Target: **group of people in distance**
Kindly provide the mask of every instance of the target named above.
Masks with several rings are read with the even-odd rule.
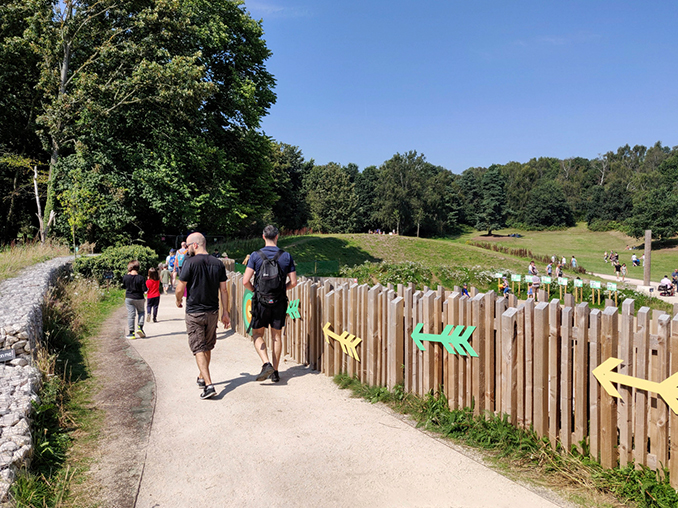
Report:
[[[225,266],[218,257],[207,253],[205,236],[197,232],[189,235],[178,252],[171,251],[164,270],[173,275],[168,282],[174,289],[176,306],[183,309],[185,297],[185,318],[189,347],[195,358],[198,369],[197,385],[202,389],[200,396],[203,400],[217,395],[210,374],[211,353],[216,343],[219,314],[219,302],[227,300],[227,278]],[[289,253],[277,247],[279,233],[276,227],[269,225],[264,228],[262,236],[266,246],[249,255],[243,281],[244,286],[254,293],[250,329],[255,349],[263,365],[255,380],[262,381],[270,378],[274,382],[280,382],[278,368],[282,353],[282,329],[285,325],[288,303],[286,291],[295,287],[297,283],[295,263]],[[149,269],[148,281],[139,274],[139,262],[133,259],[128,266],[128,273],[122,280],[127,293],[125,301],[128,311],[129,338],[146,337],[143,330],[144,318],[144,282],[148,290],[149,302],[152,298],[151,287],[158,291],[157,299],[154,303],[153,320],[157,318],[160,279],[155,268]],[[267,346],[263,338],[266,328],[271,328],[271,356],[269,360]],[[221,321],[226,329],[230,326],[230,316],[224,305]],[[149,306],[148,320],[153,309]],[[135,318],[139,319],[135,329]]]
[[[619,258],[618,252],[610,251],[609,256],[607,251],[605,251],[604,256],[604,260],[607,264],[609,262],[611,263],[617,279],[619,281],[625,282],[625,278],[627,274],[628,270],[626,263],[620,263]],[[634,253],[631,257],[632,266],[636,267],[640,266],[642,258],[644,264],[644,255],[640,258]]]

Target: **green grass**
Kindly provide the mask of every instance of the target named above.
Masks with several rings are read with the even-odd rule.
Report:
[[[19,271],[29,266],[57,257],[69,255],[69,250],[67,246],[60,244],[49,242],[44,243],[46,244],[34,243],[19,244],[0,248],[0,281],[16,276]]]
[[[603,257],[604,252],[616,251],[620,254],[620,263],[626,263],[628,269],[627,278],[643,279],[643,267],[632,267],[631,256],[634,252],[640,259],[643,253],[644,244],[642,240],[635,239],[617,231],[601,232],[592,232],[587,229],[585,223],[580,223],[575,227],[559,231],[525,231],[513,229],[508,229],[492,232],[496,235],[505,235],[516,233],[524,235],[520,238],[510,237],[489,240],[479,232],[467,233],[456,238],[450,242],[457,244],[473,240],[488,241],[512,248],[525,248],[537,254],[549,256],[556,254],[559,258],[565,256],[569,263],[572,254],[576,257],[579,264],[589,272],[614,275],[614,271],[610,263],[605,263]],[[651,277],[653,281],[658,281],[666,274],[670,274],[678,265],[678,249],[674,242],[653,242]],[[634,250],[626,250],[628,246],[637,248]],[[538,266],[542,273],[546,267]]]
[[[91,393],[93,386],[87,355],[89,344],[87,338],[95,334],[105,318],[124,301],[124,290],[100,287],[93,281],[77,278],[72,282],[61,282],[50,294],[43,306],[44,343],[37,356],[37,364],[43,375],[43,386],[40,392],[40,404],[35,404],[31,427],[35,448],[29,471],[21,471],[11,490],[12,498],[18,507],[53,507],[80,506],[70,495],[74,484],[83,480],[91,458],[79,451],[95,442],[102,415],[91,407]]]
[[[484,450],[495,465],[511,474],[567,493],[572,501],[576,501],[584,506],[611,506],[611,495],[625,505],[652,508],[666,508],[678,506],[678,493],[672,488],[666,470],[660,473],[644,468],[636,470],[633,465],[623,468],[605,469],[585,455],[578,454],[574,447],[571,453],[563,453],[562,449],[553,450],[547,438],[539,439],[533,431],[512,426],[506,416],[502,417],[492,415],[474,416],[472,408],[450,411],[447,399],[442,393],[428,394],[423,398],[405,393],[401,384],[390,391],[383,387],[372,387],[343,373],[334,377],[335,382],[341,389],[350,389],[354,396],[363,398],[373,403],[382,402],[398,412],[409,415],[414,419],[416,425],[465,445]]]

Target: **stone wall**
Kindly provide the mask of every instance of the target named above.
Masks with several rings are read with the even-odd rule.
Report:
[[[17,358],[0,364],[0,501],[7,502],[7,492],[19,469],[27,464],[32,452],[32,444],[29,420],[32,406],[30,402],[36,400],[41,378],[40,373],[33,363],[33,355],[42,336],[42,303],[49,288],[63,271],[70,269],[71,257],[62,257],[35,265],[23,271],[16,277],[0,283],[0,350],[14,349]]]

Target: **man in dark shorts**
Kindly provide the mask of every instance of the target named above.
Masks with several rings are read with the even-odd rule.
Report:
[[[257,301],[257,288],[250,283],[252,276],[260,271],[263,261],[257,250],[249,256],[243,280],[243,286],[256,294],[252,301],[252,332],[255,348],[260,357],[263,364],[261,372],[257,377],[256,381],[262,381],[270,377],[274,383],[280,381],[278,370],[279,363],[282,351],[282,329],[285,325],[288,302],[285,294],[279,299],[279,303],[273,306],[266,306]],[[289,275],[289,282],[284,282],[284,291],[294,288],[297,284],[296,270],[294,262],[290,254],[283,251],[276,260],[283,274],[282,280],[286,281]],[[279,232],[275,226],[269,225],[263,229],[263,238],[266,244],[261,250],[267,258],[272,260],[281,250],[277,246]],[[263,338],[266,327],[270,327],[272,344],[272,363],[269,361],[266,344]]]
[[[227,279],[224,264],[207,253],[205,237],[199,233],[192,233],[187,239],[189,257],[184,262],[175,292],[177,307],[181,308],[185,288],[187,292],[185,319],[190,348],[196,359],[199,371],[197,383],[203,390],[200,396],[203,400],[217,395],[210,376],[209,367],[211,359],[211,352],[215,345],[219,308],[219,293],[223,302],[227,302]],[[224,306],[222,321],[225,327],[230,326],[230,316]]]

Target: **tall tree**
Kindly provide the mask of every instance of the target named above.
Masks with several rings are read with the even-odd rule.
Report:
[[[282,143],[275,143],[273,154],[273,172],[272,176],[277,200],[272,209],[273,219],[278,226],[287,230],[295,230],[304,227],[308,220],[308,212],[303,193],[303,181],[305,176],[313,167],[313,161],[305,161],[301,150],[297,147]]]
[[[310,213],[309,225],[315,230],[327,233],[350,233],[356,231],[358,223],[358,197],[355,191],[355,183],[351,182],[349,171],[344,167],[332,162],[326,165],[314,166],[306,176],[304,183],[305,192]]]
[[[481,184],[482,196],[481,206],[477,216],[476,230],[487,230],[489,236],[495,230],[500,229],[506,226],[506,219],[508,215],[508,205],[504,191],[505,181],[496,166],[491,166],[483,176]]]

